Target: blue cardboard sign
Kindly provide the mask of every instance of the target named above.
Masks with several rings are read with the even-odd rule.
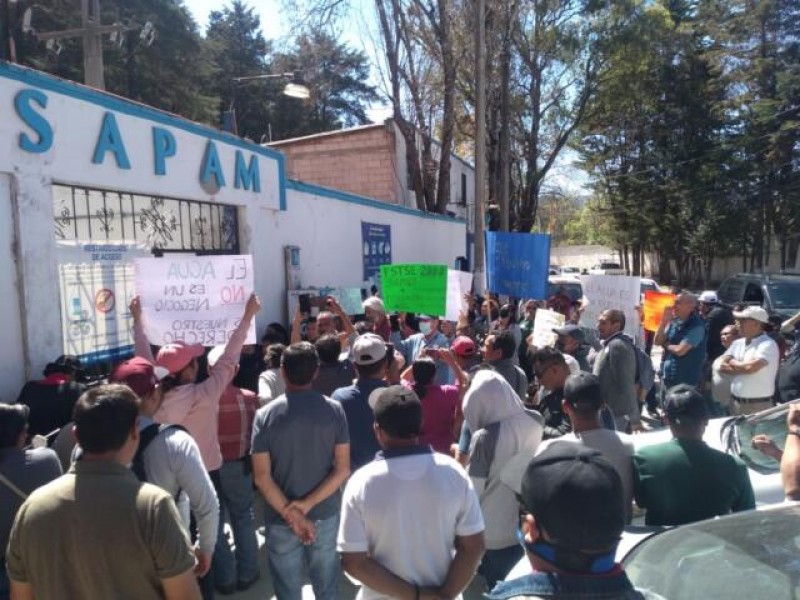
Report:
[[[391,226],[387,225],[370,223],[361,221],[362,236],[363,276],[364,281],[370,280],[374,276],[378,277],[380,274],[380,265],[392,264],[391,231]]]
[[[546,299],[547,282],[550,256],[550,236],[545,234],[486,232],[486,249],[487,285],[490,291],[519,298]]]

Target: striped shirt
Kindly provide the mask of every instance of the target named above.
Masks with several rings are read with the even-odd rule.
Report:
[[[228,385],[220,398],[218,420],[218,434],[220,448],[224,462],[237,460],[249,454],[252,429],[255,414],[259,407],[258,396],[251,391]]]

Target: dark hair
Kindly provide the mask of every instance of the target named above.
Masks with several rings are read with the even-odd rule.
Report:
[[[200,358],[193,358],[193,359],[177,373],[171,374],[165,377],[161,380],[159,385],[162,395],[165,395],[174,389],[185,384],[182,381],[181,374],[187,369],[196,365],[198,370],[196,376],[200,379],[207,375],[206,366],[201,367]],[[201,373],[206,373],[206,375],[201,376]]]
[[[544,367],[548,367],[552,365],[560,365],[567,366],[566,360],[563,354],[554,348],[548,347],[544,347],[540,348],[530,348],[528,352],[528,358],[531,365],[535,367],[537,365]]]
[[[287,331],[283,325],[274,321],[268,325],[261,339],[261,343],[269,345],[274,344],[281,344],[286,345],[289,341],[289,336]]]
[[[61,374],[76,378],[82,373],[80,360],[76,357],[71,355],[62,355],[52,362],[47,364],[43,372],[44,376],[48,377],[53,374]]]
[[[128,386],[120,384],[107,384],[88,389],[76,402],[73,413],[76,439],[86,453],[98,454],[121,449],[128,439],[131,431],[135,425],[139,409],[139,399]]]
[[[428,387],[433,381],[436,374],[436,364],[431,358],[423,357],[415,360],[412,365],[412,370],[414,382],[413,388],[420,399],[424,398]]]
[[[376,379],[381,377],[387,365],[386,360],[378,360],[377,362],[367,365],[361,365],[354,363],[354,364],[358,379]]]
[[[517,344],[513,333],[509,331],[493,331],[488,334],[494,337],[494,341],[492,345],[493,349],[499,349],[501,352],[504,359],[512,358],[517,350]]]
[[[30,409],[27,405],[19,404],[9,405],[0,403],[0,449],[16,447],[20,435],[27,427]]]
[[[404,321],[405,325],[410,329],[416,332],[419,332],[419,319],[412,313],[406,313]]]
[[[284,369],[287,382],[293,385],[303,386],[311,383],[317,371],[319,364],[319,359],[314,345],[308,342],[298,342],[287,347],[284,351],[281,358],[281,365]]]
[[[625,315],[623,311],[616,309],[608,309],[604,310],[602,314],[605,314],[610,322],[620,324],[620,330],[625,330],[626,320]]]
[[[334,364],[338,362],[342,349],[338,335],[332,334],[326,334],[317,339],[314,345],[316,349],[320,362],[324,364]]]
[[[500,318],[509,318],[509,324],[512,324],[516,322],[516,311],[513,305],[509,304],[504,304],[500,309],[498,314]]]
[[[268,368],[279,368],[281,365],[281,358],[287,347],[283,344],[271,344],[266,348],[265,355],[265,363]]]

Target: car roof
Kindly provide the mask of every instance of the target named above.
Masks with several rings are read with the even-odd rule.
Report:
[[[796,282],[800,281],[800,273],[738,273],[726,279],[737,279],[766,282],[775,281],[785,281]]]

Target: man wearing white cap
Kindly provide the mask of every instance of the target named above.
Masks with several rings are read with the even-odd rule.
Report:
[[[780,360],[778,345],[763,331],[768,321],[768,314],[762,307],[748,306],[743,311],[733,313],[739,331],[742,337],[732,343],[723,356],[720,372],[732,375],[731,391],[733,403],[732,412],[736,415],[754,413],[772,406],[775,389],[775,382]]]

